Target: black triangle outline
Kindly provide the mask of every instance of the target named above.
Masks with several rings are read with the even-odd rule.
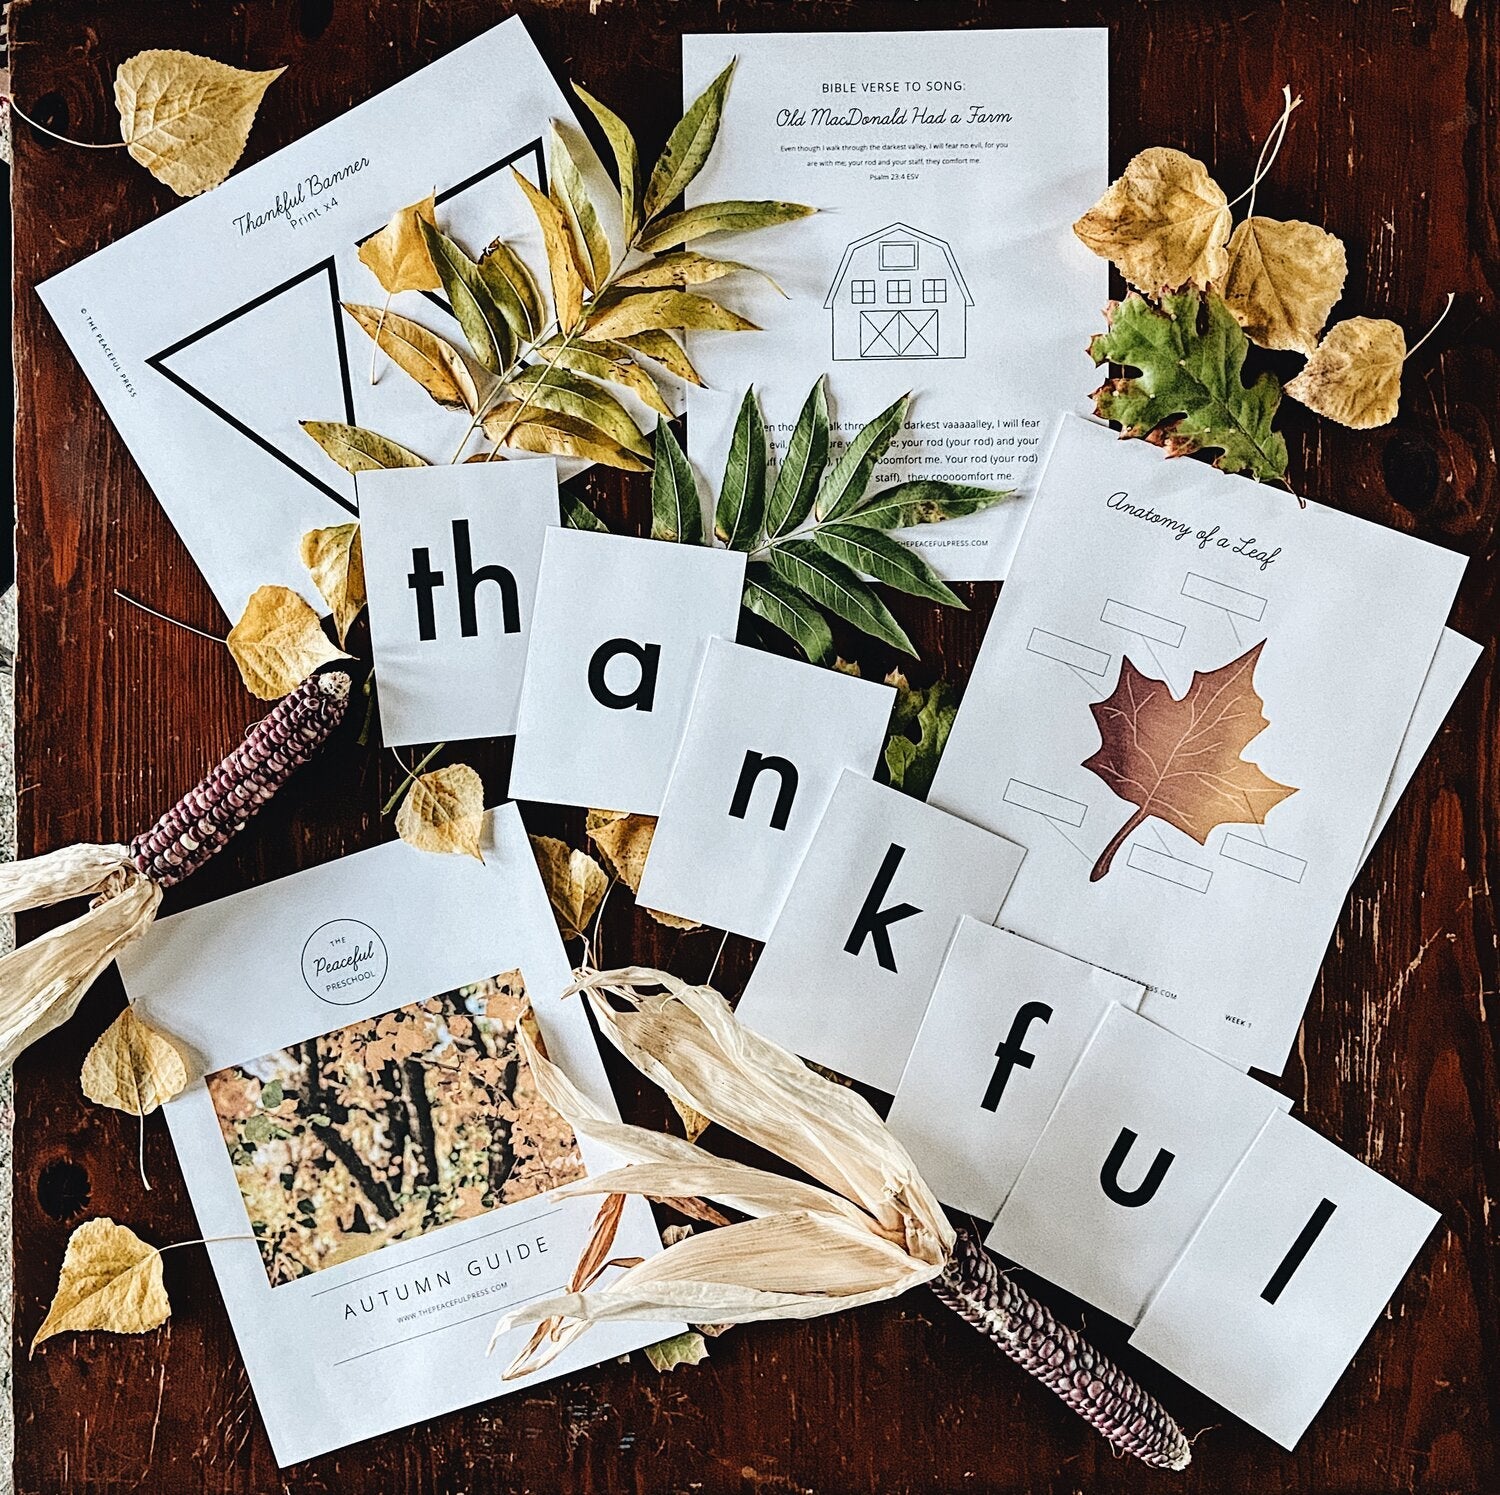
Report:
[[[298,474],[348,512],[358,517],[358,505],[266,438],[259,434],[167,365],[166,360],[300,284],[321,274],[326,276],[342,386],[346,424],[355,423],[349,362],[343,327],[335,259],[331,255],[268,290],[148,358],[147,364],[261,449]]]
[[[145,359],[148,365],[240,434],[302,478],[349,513],[358,516],[357,504],[264,436],[255,431],[167,365],[167,360],[296,286],[321,274],[326,274],[347,425],[356,424],[349,362],[342,317],[336,262],[332,254]],[[545,156],[542,138],[538,137],[435,196],[436,204],[444,202],[531,154],[534,158],[541,190],[546,190]],[[453,311],[444,297],[433,293],[422,293],[449,316]],[[355,241],[360,245],[378,229]]]

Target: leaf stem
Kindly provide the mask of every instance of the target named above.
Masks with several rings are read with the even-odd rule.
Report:
[[[415,781],[429,762],[445,747],[446,743],[440,743],[435,746],[412,768],[406,769],[404,776],[391,796],[382,808],[381,815],[387,815],[393,811],[409,784]]]
[[[370,383],[373,388],[378,382],[377,368],[380,349],[380,338],[387,315],[395,292],[387,292],[386,298],[381,310],[373,338],[372,356],[370,370]]]
[[[1227,205],[1231,209],[1247,196],[1250,200],[1246,216],[1253,216],[1256,190],[1261,180],[1268,174],[1278,155],[1288,130],[1291,113],[1302,103],[1301,97],[1292,98],[1290,85],[1283,85],[1284,106],[1282,113],[1271,129],[1262,147],[1251,183],[1242,193]]]
[[[130,142],[124,141],[99,143],[82,141],[61,134],[43,125],[24,112],[19,106],[13,95],[0,95],[0,101],[16,116],[39,132],[61,142],[82,148],[109,150],[128,148]]]
[[[226,641],[224,636],[214,634],[159,611],[140,601],[117,587],[113,592],[117,598],[138,609],[165,622],[203,638],[223,645]]]
[[[1107,874],[1115,854],[1131,833],[1141,825],[1149,816],[1145,808],[1138,808],[1127,820],[1106,846],[1090,873],[1090,882],[1097,882]]]
[[[1447,301],[1443,310],[1430,328],[1423,335],[1407,352],[1404,358],[1403,363],[1411,358],[1418,350],[1436,331],[1448,314],[1455,300],[1456,293],[1450,291],[1447,296]]]

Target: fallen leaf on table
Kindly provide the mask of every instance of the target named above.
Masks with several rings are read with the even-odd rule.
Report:
[[[132,1008],[127,1007],[94,1044],[84,1059],[80,1079],[83,1092],[91,1101],[141,1117],[151,1113],[186,1087],[188,1079],[185,1061],[171,1041],[138,1018]]]
[[[533,835],[530,839],[545,888],[565,938],[583,938],[609,886],[609,879],[597,862],[585,852],[569,848],[566,843],[556,838]]]
[[[1221,824],[1265,824],[1266,813],[1298,790],[1275,781],[1240,754],[1268,724],[1253,678],[1265,640],[1214,671],[1195,673],[1181,700],[1173,698],[1167,682],[1146,676],[1124,655],[1116,687],[1106,700],[1090,704],[1102,744],[1083,764],[1135,810],[1107,844],[1089,876],[1093,882],[1107,875],[1115,853],[1137,827],[1154,816],[1204,845],[1212,831]]]
[[[705,296],[691,292],[666,289],[628,292],[618,295],[611,291],[603,306],[592,302],[584,336],[588,341],[633,339],[644,333],[676,330],[719,331],[758,330],[756,324]]]
[[[482,422],[485,434],[498,445],[544,454],[576,457],[626,471],[646,471],[648,464],[643,458],[628,450],[606,432],[588,421],[572,415],[523,404],[520,400],[510,400],[490,411]]]
[[[957,713],[957,693],[946,681],[935,682],[925,690],[911,688],[900,671],[891,671],[885,683],[897,686],[897,697],[892,719],[892,731],[884,749],[884,761],[891,786],[925,800]]]
[[[1372,429],[1394,420],[1399,404],[1402,367],[1407,353],[1403,328],[1390,320],[1353,317],[1332,326],[1299,375],[1285,386],[1287,393],[1317,413],[1353,429]]]
[[[161,1252],[142,1241],[128,1228],[105,1217],[88,1220],[75,1230],[69,1240],[53,1301],[31,1344],[32,1353],[45,1340],[62,1332],[98,1330],[139,1335],[160,1326],[170,1316],[171,1306],[163,1286]]]
[[[350,626],[367,602],[359,523],[348,523],[309,531],[301,537],[300,557],[319,592],[332,611],[339,644],[345,644]]]
[[[1112,309],[1110,330],[1094,336],[1089,350],[1096,363],[1115,362],[1140,372],[1108,380],[1094,395],[1096,414],[1122,424],[1125,436],[1145,438],[1175,456],[1203,450],[1218,450],[1214,465],[1228,472],[1248,472],[1258,480],[1283,479],[1289,462],[1284,438],[1270,424],[1280,401],[1280,386],[1274,375],[1264,371],[1251,387],[1242,383],[1241,372],[1250,345],[1244,332],[1219,296],[1190,291],[1162,297],[1160,312],[1135,293]]]
[[[1100,200],[1072,226],[1076,236],[1096,254],[1113,262],[1132,285],[1153,295],[1162,290],[1222,282],[1229,264],[1225,246],[1232,220],[1226,196],[1201,161],[1171,148],[1154,147],[1137,154]]]
[[[483,783],[477,772],[467,765],[455,764],[416,776],[397,813],[395,825],[401,839],[419,850],[443,854],[465,854],[483,861],[480,839],[484,812]]]
[[[1343,241],[1315,224],[1253,216],[1239,223],[1229,241],[1229,267],[1221,290],[1226,304],[1255,343],[1267,348],[1312,353],[1333,306],[1340,298],[1347,274],[1347,260]]]
[[[461,353],[452,345],[416,322],[388,310],[345,302],[343,308],[390,359],[423,388],[435,402],[447,409],[472,413],[478,408],[479,399],[472,374]]]
[[[123,136],[131,156],[180,196],[193,197],[223,182],[241,156],[262,97],[284,68],[261,71],[244,70],[182,51],[148,49],[129,58],[118,68],[113,88]]]
[[[441,288],[441,280],[433,264],[426,240],[419,226],[419,219],[435,227],[435,197],[430,193],[425,199],[396,211],[382,229],[360,245],[357,257],[368,267],[389,296],[406,291],[429,291]]]
[[[317,613],[298,593],[277,584],[257,588],[247,603],[243,614],[226,641],[247,689],[260,699],[275,700],[290,693],[318,668],[335,660],[353,657],[338,648],[327,638]]]
[[[638,890],[656,825],[656,817],[601,809],[589,809],[586,819],[586,835],[592,840],[608,868],[635,894]],[[684,930],[696,929],[703,926],[694,921],[648,909],[647,913],[656,921],[668,927]]]
[[[671,1338],[646,1347],[644,1352],[652,1366],[659,1372],[668,1372],[680,1365],[695,1365],[709,1357],[704,1336],[695,1330],[688,1330]]]

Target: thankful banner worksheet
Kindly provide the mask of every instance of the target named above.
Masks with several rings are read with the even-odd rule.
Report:
[[[439,226],[475,256],[500,235],[529,263],[544,262],[537,222],[511,174],[543,181],[548,121],[559,120],[592,186],[606,191],[602,169],[520,19],[512,18],[328,124],[49,280],[38,291],[229,618],[237,618],[254,588],[271,583],[307,588],[297,549],[302,533],[358,515],[357,479],[334,462],[298,425],[307,419],[372,427],[433,462],[447,462],[463,444],[468,414],[440,408],[415,381],[390,368],[372,384],[370,345],[340,303],[385,305],[385,293],[357,256],[361,242],[381,229],[396,209],[434,193]],[[463,341],[441,293],[409,291],[394,297],[392,309],[448,338]]]
[[[695,337],[692,351],[709,388],[689,395],[689,455],[709,474],[721,472],[740,393],[755,385],[773,438],[784,447],[809,386],[826,373],[835,422],[848,433],[908,391],[914,396],[908,417],[876,479],[940,478],[1031,493],[1059,410],[1087,408],[1087,394],[1099,381],[1085,350],[1107,296],[1107,266],[1075,239],[1070,226],[1103,191],[1108,178],[1107,33],[1103,28],[956,32],[688,35],[683,38],[684,98],[693,99],[731,60],[736,63],[718,148],[687,194],[692,205],[724,198],[785,199],[812,205],[818,214],[757,241],[755,262],[775,283],[746,284],[745,310],[766,331],[742,338]],[[1020,502],[901,535],[950,580],[1003,577],[1027,508]],[[731,236],[721,252],[739,259]]]

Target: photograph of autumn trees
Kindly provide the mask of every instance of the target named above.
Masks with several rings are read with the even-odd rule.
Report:
[[[537,1037],[520,972],[511,972],[385,1013],[207,1076],[207,1083],[272,1287],[384,1247],[544,1192],[585,1175],[575,1136],[566,1122],[540,1099],[516,1038],[522,1022]]]

